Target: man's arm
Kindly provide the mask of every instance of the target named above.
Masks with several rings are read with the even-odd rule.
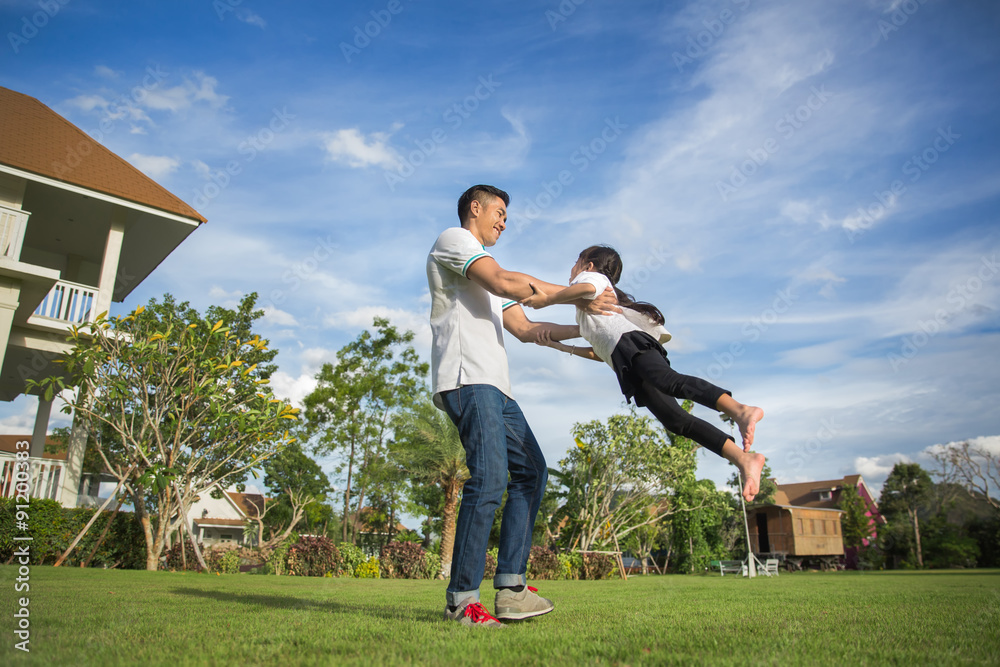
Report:
[[[521,342],[528,343],[535,343],[541,333],[547,332],[550,339],[556,341],[579,337],[579,327],[575,325],[562,325],[546,322],[534,322],[528,319],[520,305],[513,305],[503,310],[503,324],[505,329]]]
[[[504,270],[490,255],[476,259],[466,271],[466,276],[488,291],[502,298],[520,301],[530,297],[537,292],[532,286],[548,294],[553,294],[567,288],[566,287],[541,281],[527,274]],[[609,289],[595,299],[580,305],[592,313],[601,313],[620,312],[613,290]]]

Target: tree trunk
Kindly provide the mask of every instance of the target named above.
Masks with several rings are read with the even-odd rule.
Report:
[[[457,515],[458,495],[461,484],[455,480],[450,480],[445,487],[445,500],[443,512],[443,520],[441,550],[441,574],[445,577],[450,576],[451,565],[453,554],[455,539]]]
[[[923,568],[923,563],[921,543],[918,518],[916,509],[912,513],[914,530],[917,561],[918,567]]]
[[[120,497],[116,506],[116,507],[98,539],[97,542],[81,566],[85,568],[88,567],[96,553],[105,540],[108,533],[120,509],[124,502],[124,497]]]
[[[342,538],[344,542],[348,542],[348,527],[350,520],[349,515],[351,492],[351,488],[354,458],[355,454],[355,443],[352,441],[349,459],[347,482],[345,493],[342,530],[343,536]]]

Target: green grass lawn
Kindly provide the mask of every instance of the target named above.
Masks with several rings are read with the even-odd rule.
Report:
[[[2,638],[0,663],[70,665],[154,664],[273,665],[298,664],[447,664],[548,665],[605,664],[812,665],[873,664],[881,665],[1000,664],[1000,572],[994,570],[870,573],[798,573],[748,580],[735,576],[654,576],[598,582],[536,582],[557,607],[551,614],[496,630],[464,628],[441,620],[445,583],[438,581],[328,579],[243,575],[229,576],[33,567],[30,576],[31,654],[13,649],[14,609],[19,593],[14,593],[14,567],[0,567]],[[492,610],[492,591],[484,586],[484,600]]]

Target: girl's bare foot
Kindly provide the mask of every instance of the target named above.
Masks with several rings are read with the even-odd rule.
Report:
[[[741,433],[743,446],[744,451],[749,451],[753,443],[756,423],[765,417],[762,409],[758,407],[745,405],[739,413],[733,416]]]
[[[743,492],[743,497],[747,502],[751,502],[759,491],[760,487],[760,478],[766,459],[761,453],[746,453],[737,464],[744,481]]]

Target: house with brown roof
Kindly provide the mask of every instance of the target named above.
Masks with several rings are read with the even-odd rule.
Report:
[[[92,321],[113,302],[121,302],[186,238],[206,220],[198,212],[38,100],[0,86],[0,400],[11,401],[24,392],[27,380],[59,374],[59,365],[52,363],[69,349],[64,337],[70,327]],[[85,439],[76,429],[61,469],[58,498],[65,506],[77,506]],[[31,460],[42,461],[52,401],[40,400],[30,447]]]
[[[257,536],[253,533],[244,535],[244,528],[249,518],[258,517],[264,510],[264,503],[271,501],[260,494],[220,491],[218,486],[213,486],[211,490],[201,494],[191,506],[188,513],[188,530],[204,547],[219,544],[251,545]]]
[[[846,486],[855,486],[865,505],[875,531],[886,522],[879,512],[875,497],[859,473],[839,479],[777,485],[773,503],[748,507],[747,515],[751,546],[755,553],[773,555],[798,564],[807,563],[827,567],[843,562],[845,555],[850,556],[842,541],[840,499]]]

